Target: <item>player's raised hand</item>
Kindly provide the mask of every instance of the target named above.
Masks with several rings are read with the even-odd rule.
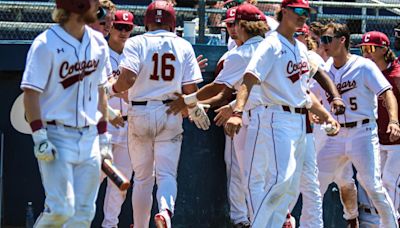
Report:
[[[207,58],[203,58],[204,56],[202,55],[200,55],[196,58],[200,68],[202,72],[205,72],[205,69],[208,65],[208,60]]]
[[[397,141],[400,137],[400,132],[399,123],[396,121],[390,121],[387,128],[387,132],[385,133],[390,133],[389,139],[391,143],[392,142]]]
[[[232,138],[233,138],[235,134],[237,134],[242,126],[242,118],[238,116],[231,116],[228,120],[226,124],[225,125],[224,129],[226,134]]]
[[[176,115],[182,111],[187,106],[184,101],[184,96],[183,94],[175,93],[173,94],[178,98],[174,100],[173,101],[166,104],[169,107],[167,111],[167,114],[172,114]]]
[[[215,122],[217,126],[223,126],[228,120],[232,115],[233,111],[232,107],[228,104],[228,105],[223,106],[214,111],[217,113],[218,113],[214,119],[214,123]]]
[[[334,99],[331,103],[331,112],[335,114],[336,115],[341,115],[345,113],[345,105],[342,99]]]

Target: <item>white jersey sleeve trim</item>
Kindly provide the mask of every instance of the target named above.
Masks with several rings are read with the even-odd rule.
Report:
[[[197,84],[203,82],[203,79],[201,78],[199,79],[197,79],[188,81],[182,82],[182,85],[195,84]]]
[[[120,66],[118,67],[124,68],[136,74],[137,75],[138,75],[138,71],[137,73],[136,70],[133,69],[128,66],[127,66],[120,64]]]
[[[379,91],[376,95],[379,96],[388,90],[392,89],[392,87],[393,86],[389,85]]]
[[[34,90],[41,93],[45,90],[44,89],[31,84],[25,83],[21,83],[21,84],[20,88],[23,89],[27,88],[30,89]]]
[[[214,83],[219,84],[223,84],[230,88],[230,89],[234,89],[234,85],[232,85],[229,83],[225,81],[217,80],[215,80]]]

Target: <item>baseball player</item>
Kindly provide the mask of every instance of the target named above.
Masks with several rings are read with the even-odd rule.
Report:
[[[97,20],[96,15],[99,5],[98,1],[92,0],[69,1],[65,0],[56,0],[56,8],[53,13],[53,19],[57,24],[51,27],[35,38],[29,51],[21,85],[25,93],[24,101],[27,118],[30,123],[34,145],[34,153],[38,161],[39,168],[46,197],[45,202],[45,209],[35,223],[35,227],[89,227],[95,214],[95,202],[99,186],[101,153],[103,158],[111,158],[110,143],[110,137],[107,131],[107,99],[104,88],[107,78],[105,67],[109,60],[109,54],[107,44],[102,36],[86,25]]]
[[[400,168],[397,164],[400,158],[400,140],[394,141],[390,141],[390,134],[387,133],[386,127],[390,120],[386,108],[386,104],[380,96],[378,99],[378,132],[380,147],[380,152],[382,176],[383,185],[387,190],[390,197],[397,212],[399,208],[400,202],[399,188],[400,182]],[[400,100],[400,92],[399,94],[400,86],[400,65],[394,53],[390,48],[390,42],[388,37],[383,33],[375,31],[371,31],[363,35],[361,46],[363,56],[375,62],[378,67],[392,86],[393,92],[397,100]]]
[[[250,193],[252,217],[252,227],[281,227],[285,220],[289,206],[295,199],[299,186],[301,168],[302,160],[305,143],[305,115],[307,111],[306,107],[321,116],[322,122],[328,122],[334,125],[338,126],[331,116],[326,112],[318,102],[313,102],[307,91],[307,81],[309,77],[309,69],[307,54],[307,48],[299,41],[293,38],[296,29],[303,26],[310,12],[309,2],[301,1],[283,0],[278,20],[280,24],[276,30],[271,32],[260,44],[253,55],[247,68],[237,96],[237,100],[232,117],[228,121],[225,127],[226,132],[232,136],[241,129],[243,111],[253,85],[261,83],[261,95],[264,103],[258,107],[261,111],[255,115],[251,116],[249,126],[248,125],[245,151],[251,155],[251,161],[248,184]]]
[[[108,0],[100,0],[100,5],[98,13],[98,20],[95,22],[90,24],[90,25],[93,29],[102,33],[104,37],[108,37],[110,32],[111,27],[115,16],[116,7],[112,1]]]
[[[216,78],[213,83],[208,84],[195,93],[188,95],[169,104],[170,110],[174,113],[178,113],[187,105],[191,105],[199,101],[204,102],[220,93],[224,94],[217,100],[222,100],[233,91],[237,90],[241,82],[244,71],[254,52],[264,38],[264,35],[268,29],[264,15],[256,6],[249,4],[243,4],[238,7],[230,8],[227,12],[227,18],[225,22],[230,23],[234,23],[234,28],[229,30],[233,36],[242,44],[228,52],[226,58],[223,63],[223,67]],[[238,136],[234,137],[233,141],[229,140],[226,141],[225,155],[227,163],[228,189],[228,196],[230,204],[230,217],[235,227],[250,227],[250,223],[248,220],[249,214],[246,202],[246,181],[243,173],[248,172],[250,164],[250,159],[244,151],[244,147],[246,134],[246,127],[243,127]],[[253,108],[264,103],[259,98],[256,94],[246,108],[246,111],[256,112]],[[215,119],[218,126],[226,123],[225,116],[218,115]],[[227,104],[228,112],[232,113],[232,109]],[[222,110],[222,107],[216,111]],[[256,93],[256,89],[252,92]]]
[[[322,197],[319,189],[318,174],[318,170],[316,162],[316,154],[314,140],[313,130],[311,126],[310,119],[306,117],[306,122],[307,126],[306,131],[306,148],[301,179],[300,190],[302,194],[303,203],[301,216],[300,219],[300,223],[301,227],[323,227],[322,210]],[[313,84],[319,84],[319,86],[325,93],[325,89],[332,99],[331,99],[332,108],[336,109],[336,113],[343,113],[345,109],[342,101],[333,81],[329,77],[322,69],[323,69],[325,62],[318,54],[313,51],[317,49],[317,45],[310,37],[309,27],[305,23],[302,28],[297,29],[294,35],[300,41],[306,45],[308,49],[308,59],[311,64],[315,65],[314,68],[321,68],[315,75],[310,74],[311,77],[308,83],[311,88]],[[294,207],[296,202],[293,202],[292,208]]]
[[[133,171],[128,149],[128,131],[127,116],[128,104],[125,96],[119,97],[115,96],[109,99],[109,105],[120,113],[122,114],[122,122],[118,122],[114,123],[115,127],[111,124],[108,125],[109,132],[112,136],[111,144],[112,142],[113,163],[126,177],[131,178]],[[134,16],[131,12],[120,10],[115,12],[115,19],[111,28],[108,42],[110,49],[110,60],[113,70],[112,77],[108,80],[116,80],[118,77],[120,72],[118,68],[125,42],[129,38],[134,26]],[[118,217],[120,213],[122,204],[125,200],[127,191],[121,192],[116,185],[113,184],[111,180],[108,180],[104,202],[104,219],[101,226],[107,228],[117,227],[119,222]],[[119,121],[114,119],[109,121]],[[115,119],[119,119],[117,116]]]
[[[183,93],[187,94],[195,92],[197,88],[196,84],[202,81],[201,73],[192,47],[189,42],[179,37],[173,32],[175,28],[175,12],[172,5],[165,1],[155,1],[149,5],[146,11],[144,23],[147,30],[145,34],[133,37],[126,42],[120,64],[120,75],[117,81],[111,85],[109,90],[111,94],[129,90],[128,100],[131,105],[128,112],[128,118],[129,126],[128,130],[129,150],[134,172],[133,203],[133,211],[135,228],[147,228],[149,224],[152,201],[152,192],[155,179],[157,183],[157,197],[159,213],[155,215],[154,220],[157,228],[171,228],[171,219],[173,215],[177,190],[176,176],[182,140],[182,115],[166,115],[167,105],[174,97],[174,93]],[[188,109],[190,118],[201,128],[208,129],[209,125],[209,120],[202,106],[196,104]]]
[[[324,194],[329,184],[333,181],[338,182],[339,187],[346,186],[353,186],[353,182],[347,182],[338,176],[349,161],[353,163],[358,173],[358,180],[367,192],[381,216],[382,227],[398,227],[397,220],[393,206],[382,183],[379,162],[378,134],[376,122],[377,114],[377,97],[381,96],[386,103],[389,116],[389,120],[386,130],[391,141],[397,140],[400,136],[397,111],[397,101],[392,91],[392,87],[372,61],[349,53],[350,33],[347,26],[343,24],[329,23],[326,27],[321,37],[321,41],[328,55],[333,57],[333,63],[328,63],[326,68],[341,94],[346,106],[346,112],[342,115],[335,116],[343,128],[338,136],[327,139],[317,158],[318,164],[321,193]]]

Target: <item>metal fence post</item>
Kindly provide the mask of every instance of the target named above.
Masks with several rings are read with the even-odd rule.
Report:
[[[367,23],[366,19],[367,13],[367,8],[365,7],[362,8],[362,13],[363,19],[361,21],[361,31],[363,34],[366,33],[366,29]],[[366,3],[366,0],[363,0],[363,3]]]
[[[203,44],[205,41],[205,22],[206,24],[205,17],[205,0],[200,0],[199,3],[198,11],[199,23],[199,31],[198,29],[199,35],[199,43]]]

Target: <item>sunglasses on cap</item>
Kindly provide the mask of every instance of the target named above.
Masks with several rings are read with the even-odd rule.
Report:
[[[299,16],[304,16],[309,17],[310,13],[310,11],[308,9],[296,7],[287,7],[289,8],[296,14]]]
[[[361,46],[361,49],[362,53],[375,53],[376,49],[376,46],[370,45],[365,45]]]
[[[322,44],[328,44],[332,42],[334,38],[338,38],[341,36],[333,36],[323,35],[325,36],[321,36],[320,39]]]
[[[131,31],[133,29],[133,25],[125,24],[113,24],[113,26],[116,30],[121,31],[125,30],[126,31]]]
[[[400,38],[400,28],[395,28],[394,31],[395,38]]]

